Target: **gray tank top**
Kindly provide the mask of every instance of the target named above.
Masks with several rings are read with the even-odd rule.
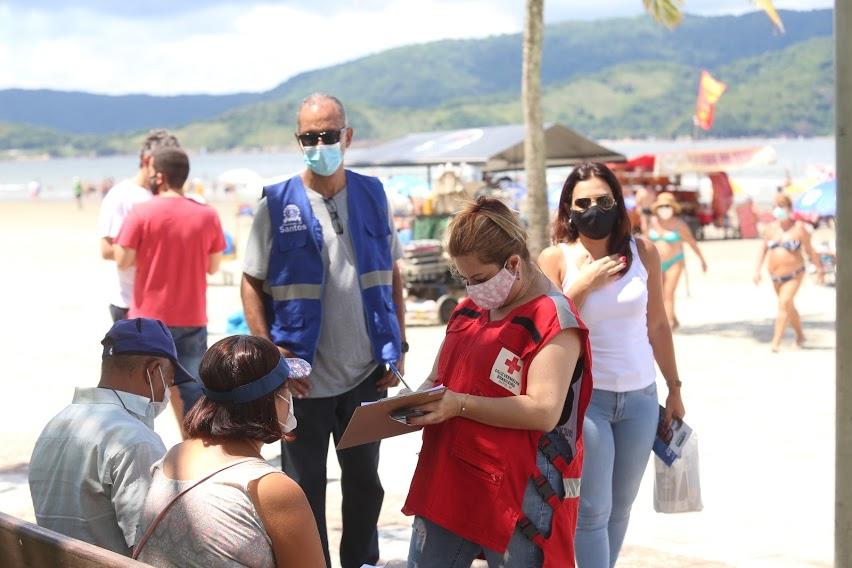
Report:
[[[189,491],[178,500],[161,521],[140,554],[139,560],[157,567],[191,568],[234,567],[242,566],[257,567],[274,567],[275,563],[271,541],[248,493],[247,487],[250,482],[272,473],[283,474],[280,470],[259,459],[241,464],[221,472]],[[145,502],[137,534],[137,542],[153,520],[179,492],[192,484],[195,480],[173,480],[162,474],[162,460],[152,466],[153,480]]]

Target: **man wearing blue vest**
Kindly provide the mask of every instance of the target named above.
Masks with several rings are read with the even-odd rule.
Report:
[[[386,194],[380,181],[343,169],[343,157],[352,140],[353,130],[347,126],[343,105],[334,96],[318,93],[305,98],[299,109],[296,138],[304,154],[306,170],[286,181],[265,187],[247,245],[241,293],[247,323],[253,334],[272,340],[287,357],[302,357],[314,366],[309,379],[290,381],[296,396],[294,410],[298,423],[295,442],[281,444],[284,471],[298,482],[307,495],[320,531],[327,563],[331,567],[326,529],[326,465],[329,436],[338,441],[359,404],[385,397],[387,388],[399,382],[385,365],[394,361],[402,369],[402,358],[408,347],[404,340],[404,309],[401,278],[396,262],[402,256]],[[363,564],[376,564],[379,558],[377,524],[384,493],[378,474],[379,442],[336,452],[342,471],[342,534],[340,552],[342,568],[359,568]]]

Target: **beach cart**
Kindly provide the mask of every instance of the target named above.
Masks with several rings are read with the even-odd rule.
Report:
[[[465,287],[452,276],[448,260],[444,252],[441,239],[415,239],[403,247],[403,257],[399,263],[409,301],[412,305],[412,312],[432,311],[440,323],[447,323],[459,301],[464,297]]]

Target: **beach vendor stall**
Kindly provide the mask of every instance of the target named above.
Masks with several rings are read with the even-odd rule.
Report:
[[[406,169],[410,171],[415,167],[425,168],[427,182],[431,187],[433,179],[433,169],[448,164],[465,164],[483,173],[517,171],[524,169],[524,125],[505,125],[499,126],[419,133],[413,133],[391,141],[366,148],[354,149],[349,155],[348,164],[351,168],[371,171],[377,168]],[[597,143],[558,123],[545,124],[546,167],[572,166],[584,161],[619,162],[625,160],[624,156]]]
[[[727,173],[755,166],[773,163],[776,158],[775,150],[770,146],[753,147],[676,151],[642,155],[622,163],[610,165],[627,191],[649,195],[651,203],[657,194],[666,191],[674,195],[681,209],[681,214],[698,240],[705,238],[705,228],[713,226],[721,231],[724,238],[741,236],[741,222],[735,225],[730,222],[729,212],[734,202],[735,186]],[[684,183],[684,176],[692,175],[695,179],[706,174],[712,188],[712,196],[709,202],[702,201],[697,184],[691,186]],[[630,213],[635,227],[642,227],[650,212],[640,204]]]
[[[409,196],[413,209],[413,218],[401,220],[399,225],[412,240],[404,248],[404,256],[400,264],[408,293],[409,314],[425,312],[445,324],[464,292],[464,287],[450,276],[448,263],[442,247],[443,233],[452,215],[459,210],[464,202],[483,194],[498,197],[517,209],[525,194],[523,186],[514,182],[504,173],[524,170],[524,125],[498,126],[411,134],[367,148],[353,149],[346,160],[350,168],[383,178],[388,192],[393,194],[396,178],[412,176],[419,172],[430,190],[428,195]],[[584,161],[622,162],[625,157],[559,124],[545,124],[546,167],[569,167]]]

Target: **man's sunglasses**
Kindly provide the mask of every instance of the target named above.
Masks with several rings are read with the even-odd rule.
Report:
[[[295,134],[300,144],[304,147],[310,147],[318,145],[320,140],[325,145],[337,144],[346,128],[343,129],[318,132],[308,132],[297,134]]]
[[[615,200],[612,196],[606,195],[602,195],[594,198],[594,204],[600,209],[606,211],[611,210],[615,205]],[[589,209],[593,204],[593,198],[579,198],[574,201],[574,205],[578,210],[585,211]]]

